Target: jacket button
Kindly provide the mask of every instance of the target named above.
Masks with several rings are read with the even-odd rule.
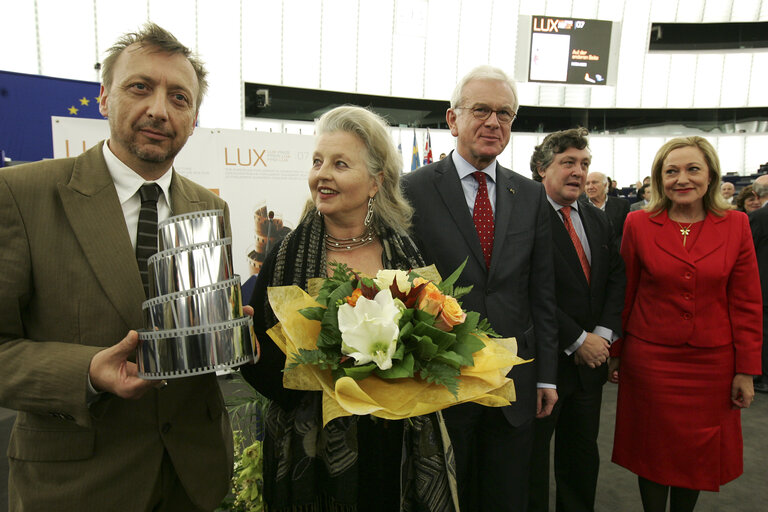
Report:
[[[692,317],[691,313],[685,312],[681,314],[681,317],[685,320],[690,320]]]
[[[690,280],[693,276],[692,272],[688,271],[684,273],[683,276],[685,279]]]
[[[171,424],[168,422],[167,422],[163,424],[161,428],[161,432],[164,434],[167,434],[171,429]]]
[[[689,293],[684,293],[683,296],[684,299],[688,301],[690,301],[692,299],[692,295]]]

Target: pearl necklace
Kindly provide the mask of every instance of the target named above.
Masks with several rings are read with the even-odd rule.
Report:
[[[326,249],[333,252],[346,251],[350,251],[367,245],[373,242],[376,237],[372,227],[368,226],[364,232],[356,237],[348,238],[337,238],[327,233],[324,234],[324,241]]]

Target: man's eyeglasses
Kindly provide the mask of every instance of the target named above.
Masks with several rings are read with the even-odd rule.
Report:
[[[494,113],[496,114],[498,122],[502,124],[511,124],[517,115],[505,109],[498,110],[494,110],[488,107],[480,106],[478,107],[456,107],[455,110],[470,110],[475,118],[479,120],[485,121]]]

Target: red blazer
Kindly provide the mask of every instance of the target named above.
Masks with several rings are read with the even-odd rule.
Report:
[[[757,263],[747,216],[743,212],[727,211],[722,218],[709,212],[690,253],[683,246],[679,226],[663,212],[653,218],[644,209],[629,213],[625,223],[621,251],[626,267],[627,282],[623,318],[623,332],[650,342],[667,345],[687,344],[700,347],[711,347],[735,344],[735,373],[761,374],[762,320],[762,298]],[[620,356],[622,344],[619,340],[611,346],[611,355]]]

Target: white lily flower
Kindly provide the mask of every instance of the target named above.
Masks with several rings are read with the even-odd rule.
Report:
[[[392,367],[392,357],[396,349],[396,344],[399,333],[398,321],[401,316],[401,312],[392,297],[390,290],[386,288],[377,293],[373,301],[363,297],[359,297],[354,308],[347,303],[340,306],[338,312],[338,322],[342,337],[341,353],[354,358],[356,367],[373,361],[380,369],[385,370]]]
[[[380,290],[389,289],[393,282],[397,283],[397,288],[403,293],[407,294],[411,289],[411,284],[408,279],[408,272],[401,270],[386,269],[384,270],[379,270],[376,276],[373,280]]]

